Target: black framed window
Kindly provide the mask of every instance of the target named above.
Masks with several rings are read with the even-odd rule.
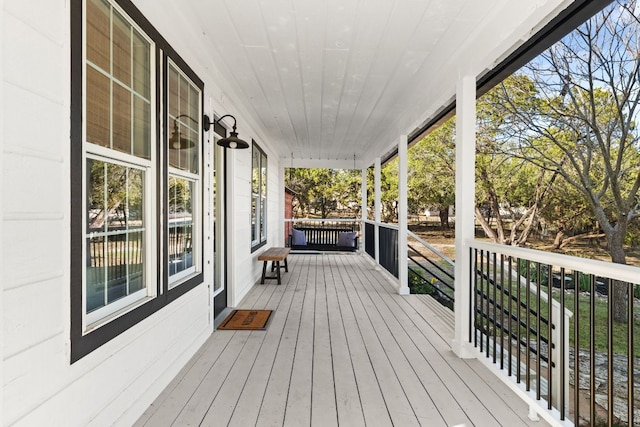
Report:
[[[76,361],[166,305],[202,282],[203,194],[202,183],[202,133],[201,128],[203,83],[136,8],[127,0],[72,0],[71,15],[71,200],[71,362]]]
[[[267,238],[266,230],[267,218],[267,156],[254,140],[252,146],[252,171],[251,226],[251,245],[253,250],[265,245]]]

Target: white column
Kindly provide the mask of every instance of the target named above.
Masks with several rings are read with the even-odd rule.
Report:
[[[465,76],[460,79],[457,86],[456,105],[456,186],[455,217],[455,333],[452,348],[457,357],[466,358],[475,357],[469,343],[469,322],[473,320],[470,294],[471,288],[471,277],[470,272],[471,258],[466,241],[474,239],[475,174],[475,154],[476,98],[476,85],[475,78],[471,76]]]
[[[279,169],[278,180],[279,192],[279,198],[280,202],[278,210],[278,214],[280,219],[280,223],[278,228],[278,232],[276,240],[276,246],[284,247],[286,243],[285,233],[285,229],[286,229],[284,220],[285,214],[285,168],[283,160],[281,166]]]
[[[236,253],[238,239],[236,235],[237,231],[237,227],[235,209],[236,179],[236,159],[239,150],[229,149],[225,149],[223,154],[226,158],[225,182],[224,185],[227,204],[225,207],[226,225],[225,236],[227,248],[225,253],[226,273],[227,302],[229,307],[236,307],[239,302],[236,297],[237,288],[235,284],[238,266],[235,264],[238,257]]]
[[[361,171],[361,207],[362,205],[361,214],[361,226],[360,247],[359,251],[364,253],[366,246],[365,227],[365,222],[368,218],[367,217],[367,207],[368,203],[367,192],[367,179],[368,177],[367,172],[367,168],[363,168]]]
[[[401,135],[398,146],[398,158],[399,162],[398,173],[398,224],[399,228],[398,233],[398,270],[399,286],[398,293],[401,295],[409,295],[408,276],[407,243],[408,221],[407,217],[408,215],[407,190],[408,184],[407,179],[408,148],[407,135]]]
[[[381,221],[381,158],[375,158],[374,173],[374,189],[375,197],[374,206],[375,234],[374,232],[375,240],[375,260],[377,265],[379,266],[380,255],[379,246],[380,239],[379,238],[379,225]]]
[[[4,111],[9,108],[11,102],[9,97],[5,98],[3,91],[5,84],[3,73],[4,66],[0,66],[0,162],[0,174],[3,178],[0,181],[0,194],[3,194],[4,186],[4,136],[5,132],[4,123]],[[0,242],[4,242],[4,207],[3,198],[0,196]],[[0,317],[0,354],[5,355],[4,346],[4,315]],[[0,245],[0,277],[5,278],[3,249],[4,245]],[[0,389],[0,414],[3,414],[4,402],[4,385]],[[0,384],[5,385],[4,366],[4,362],[0,362]],[[0,0],[0,18],[4,23],[6,18],[3,0]],[[0,31],[0,48],[2,51],[2,57],[4,57],[5,51],[5,47],[3,37],[4,31]],[[4,307],[4,287],[0,293],[0,307]],[[64,307],[68,310],[68,305]],[[68,328],[64,330],[68,333]]]

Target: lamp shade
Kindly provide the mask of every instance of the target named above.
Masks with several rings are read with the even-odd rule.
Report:
[[[191,148],[195,146],[194,142],[182,136],[175,119],[174,120],[174,125],[173,129],[172,134],[169,140],[169,148],[178,150]]]
[[[249,148],[249,144],[245,141],[239,138],[237,132],[231,131],[229,137],[218,140],[217,144],[223,147],[233,149],[244,149]]]

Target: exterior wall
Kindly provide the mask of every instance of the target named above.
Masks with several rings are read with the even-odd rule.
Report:
[[[233,272],[229,281],[231,285],[229,291],[229,306],[237,306],[245,295],[260,278],[262,265],[257,260],[258,255],[267,248],[273,246],[281,246],[282,222],[280,215],[280,206],[283,202],[278,192],[280,160],[265,142],[253,137],[267,155],[267,244],[252,253],[251,248],[251,149],[233,151],[230,155],[234,160],[232,176],[230,177],[233,182],[233,197],[228,199],[233,203],[232,208],[234,212],[232,222],[228,223],[229,242],[233,242],[234,246],[232,253],[233,261],[229,264]],[[250,134],[244,125],[240,135],[245,140],[250,141]]]
[[[213,329],[209,289],[205,282],[73,364],[70,363],[70,126],[69,122],[70,92],[70,13],[68,0],[8,1],[2,4],[2,121],[2,222],[0,226],[3,256],[0,266],[2,293],[2,425],[61,425],[68,426],[132,424],[205,341]],[[280,241],[282,230],[279,208],[283,202],[277,189],[279,161],[269,145],[253,132],[245,115],[233,109],[216,83],[216,76],[202,60],[201,50],[189,45],[188,33],[176,33],[171,22],[176,14],[156,10],[154,2],[135,2],[151,22],[205,82],[205,114],[209,104],[217,114],[233,113],[237,119],[240,136],[249,141],[254,138],[268,155],[268,247]],[[236,305],[259,278],[260,267],[255,259],[260,251],[250,252],[250,205],[251,149],[229,152],[231,219],[228,235],[230,264],[229,287],[230,305]],[[205,266],[212,255],[207,248]]]

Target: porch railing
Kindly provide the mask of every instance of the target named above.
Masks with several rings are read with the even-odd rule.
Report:
[[[325,248],[323,250],[327,250],[336,245],[341,232],[348,231],[354,232],[359,236],[361,231],[361,220],[348,218],[306,218],[302,219],[285,219],[284,225],[285,229],[285,245],[290,245],[290,237],[294,228],[304,231],[309,242],[314,243],[309,245],[311,247]],[[355,244],[360,244],[357,240]]]
[[[378,254],[379,264],[395,277],[399,278],[398,230],[397,226],[390,224],[378,223],[379,231]],[[374,259],[376,258],[375,237],[375,223],[371,221],[365,221],[365,252]]]
[[[534,400],[559,420],[579,425],[640,425],[640,416],[634,408],[640,407],[638,376],[640,372],[639,343],[636,336],[640,320],[640,313],[634,295],[640,281],[637,268],[537,251],[473,241],[470,245],[472,280],[469,292],[472,303],[469,342]],[[626,323],[614,320],[614,308],[619,302],[626,313]]]
[[[409,286],[412,293],[428,293],[443,305],[453,310],[454,306],[454,262],[427,242],[422,239],[410,230],[408,233],[408,247],[407,249]]]

